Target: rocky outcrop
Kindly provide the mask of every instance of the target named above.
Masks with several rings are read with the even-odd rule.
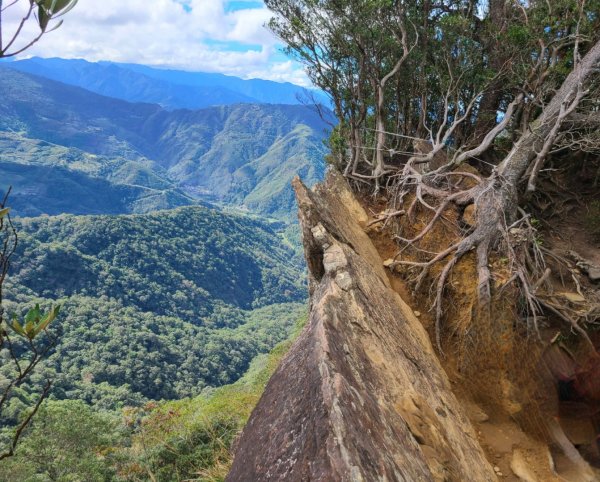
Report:
[[[600,267],[595,265],[591,260],[588,260],[580,256],[576,251],[570,250],[568,254],[576,263],[577,267],[587,274],[590,280],[595,283],[600,281]]]
[[[310,191],[296,179],[295,186],[310,278],[311,304],[309,323],[270,381],[240,438],[228,481],[474,481],[483,482],[497,479],[493,469],[486,459],[464,410],[453,395],[450,384],[433,350],[427,334],[411,310],[391,288],[378,253],[363,229],[367,217],[341,176],[331,173],[324,184]]]

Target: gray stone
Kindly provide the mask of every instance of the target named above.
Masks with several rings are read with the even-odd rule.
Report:
[[[595,267],[590,267],[588,270],[588,275],[589,279],[593,282],[599,282],[600,280],[600,268],[593,266]]]
[[[368,218],[340,175],[330,174],[325,184],[310,191],[297,180],[294,184],[300,207],[299,213],[311,286],[311,308],[309,322],[268,383],[238,442],[228,482],[295,481],[431,481],[438,480],[491,482],[497,480],[462,406],[452,392],[450,383],[436,356],[426,332],[411,310],[391,288],[377,251],[357,220]],[[331,244],[325,251],[317,238]]]

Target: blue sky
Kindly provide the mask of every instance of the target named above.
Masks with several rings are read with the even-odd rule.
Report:
[[[143,0],[80,0],[76,8],[64,17],[64,25],[47,35],[32,49],[27,51],[28,56],[83,58],[90,61],[107,60],[138,63],[197,71],[219,72],[246,78],[262,78],[308,85],[307,79],[300,65],[286,58],[280,51],[279,41],[263,26],[271,16],[261,0]],[[6,29],[16,25],[21,11],[29,0],[21,0],[5,14]],[[34,24],[26,34],[35,35]]]

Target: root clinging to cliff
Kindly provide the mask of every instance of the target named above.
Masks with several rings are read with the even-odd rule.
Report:
[[[524,301],[527,332],[541,339],[539,321],[545,311],[549,311],[565,322],[592,347],[591,341],[579,322],[586,317],[574,316],[568,305],[560,300],[548,298],[546,291],[550,269],[545,261],[547,253],[560,262],[565,261],[542,247],[535,220],[518,206],[516,189],[500,175],[495,173],[485,180],[474,169],[443,173],[420,174],[408,164],[401,179],[392,189],[393,206],[374,221],[386,225],[391,219],[406,215],[409,224],[414,224],[417,216],[425,216],[428,221],[411,236],[401,235],[395,236],[401,248],[388,267],[408,267],[415,273],[415,291],[421,289],[433,267],[439,264],[443,266],[434,283],[435,338],[438,349],[443,354],[441,335],[444,310],[444,294],[451,272],[459,261],[471,251],[475,251],[477,274],[477,292],[481,313],[489,309],[494,289],[499,296],[511,283],[518,287]],[[438,241],[436,250],[428,251],[420,246],[425,238],[430,238],[439,223],[452,224],[454,236]],[[502,261],[503,276],[499,277],[490,271],[490,257],[492,253]],[[404,255],[410,249],[429,254],[426,259],[414,260]],[[451,213],[463,210],[461,220]],[[502,278],[505,282],[494,285],[494,281]]]

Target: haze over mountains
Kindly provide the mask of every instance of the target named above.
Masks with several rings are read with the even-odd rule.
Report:
[[[44,59],[34,58],[7,63],[14,69],[83,88],[99,94],[132,102],[156,103],[168,109],[186,108],[197,109],[217,105],[226,105],[238,103],[299,104],[312,104],[314,100],[327,105],[328,101],[325,95],[318,91],[308,89],[289,83],[283,83],[259,79],[246,80],[217,73],[192,72],[154,68],[142,65],[107,62],[89,62],[78,59],[62,59],[56,58]]]
[[[194,74],[172,71],[161,71],[140,66],[119,67],[113,64],[91,64],[83,61],[35,60],[0,64],[0,91],[4,95],[0,111],[0,175],[14,186],[13,202],[18,214],[30,216],[65,213],[84,214],[146,212],[196,203],[202,200],[243,208],[262,214],[288,219],[295,208],[289,181],[298,173],[309,185],[323,176],[325,147],[323,143],[328,125],[313,108],[297,104],[229,104],[195,110],[183,109],[171,110],[156,104],[124,101],[50,79],[14,70],[26,68],[88,86],[92,83],[100,90],[122,90],[118,85],[131,85],[137,100],[147,101],[157,97],[153,92],[160,91],[166,100],[175,81],[201,84],[204,75],[227,79],[230,85],[247,85],[246,91],[256,97],[261,91],[261,83],[266,83],[273,99],[292,98],[284,92],[299,91],[299,87],[265,81],[247,81],[214,74]],[[114,75],[115,70],[154,83],[157,90],[138,88]],[[85,72],[78,77],[77,70],[80,66]],[[281,85],[279,93],[271,84]],[[223,91],[216,88],[217,99]]]

